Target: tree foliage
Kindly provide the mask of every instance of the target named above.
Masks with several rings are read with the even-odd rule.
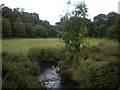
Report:
[[[63,34],[62,37],[63,40],[65,44],[68,49],[73,51],[78,52],[80,51],[80,47],[82,47],[85,39],[84,40],[87,30],[87,28],[84,21],[84,17],[85,17],[87,12],[86,5],[83,3],[78,4],[76,5],[74,13],[75,15],[73,16],[69,19],[64,20],[64,26],[63,28],[64,30],[62,34]]]
[[[87,16],[88,9],[87,8],[85,3],[83,2],[79,2],[75,5],[75,9],[72,13],[74,16],[79,17],[85,18],[85,16]]]
[[[2,18],[2,25],[3,25],[2,29],[3,29],[2,33],[3,35],[2,36],[6,38],[7,37],[11,37],[12,35],[11,27],[11,23],[10,23],[9,19],[5,18]]]
[[[13,35],[13,36],[18,37],[25,37],[26,36],[25,27],[23,23],[21,22],[14,22],[13,25],[12,29]]]
[[[47,37],[48,34],[46,29],[43,27],[39,25],[36,25],[34,29],[35,29],[36,38],[37,37]]]
[[[25,23],[26,36],[27,37],[34,37],[35,36],[35,32],[34,27],[31,23],[27,22],[29,23]]]
[[[11,33],[12,37],[56,37],[56,33],[57,34],[55,30],[57,28],[52,28],[55,26],[50,25],[50,23],[49,22],[45,20],[46,21],[43,21],[39,19],[39,15],[36,13],[31,13],[25,12],[23,8],[22,9],[18,8],[10,9],[9,7],[3,6],[2,9],[3,18],[4,18],[8,19],[11,25],[11,29],[12,31]],[[39,31],[38,29],[39,35],[38,34],[34,33],[37,31],[33,30],[37,27],[35,26],[38,25],[42,27]],[[8,32],[4,32],[5,30],[2,31],[8,36],[5,36],[5,38],[10,37],[6,34],[10,34]],[[4,28],[5,27],[6,27],[5,23],[4,25],[3,23],[3,30]],[[42,35],[39,34],[44,34]]]
[[[119,40],[119,31],[120,33],[119,29],[120,23],[119,24],[120,16],[119,14],[114,12],[111,12],[106,15],[104,14],[100,14],[94,17],[93,22],[89,23],[91,26],[87,26],[89,27],[88,30],[89,33],[87,34],[91,37],[104,38]]]
[[[88,29],[88,34],[84,36],[88,36],[87,35],[90,37],[104,38],[115,39],[120,41],[119,38],[120,37],[119,34],[120,18],[120,14],[119,14],[115,12],[111,12],[106,15],[104,14],[98,14],[98,15],[94,17],[93,21],[87,18],[86,19],[88,8],[87,9],[86,5],[84,2],[80,2],[76,4],[73,11],[69,12],[70,11],[69,8],[71,4],[70,0],[68,0],[67,5],[68,7],[65,14],[61,19],[61,21],[56,23],[56,25],[50,25],[50,23],[49,22],[45,20],[45,21],[39,19],[39,15],[36,13],[31,13],[25,12],[23,8],[22,9],[18,8],[16,8],[12,9],[3,5],[2,8],[2,28],[3,38],[16,37],[56,37],[56,35],[60,36],[67,35],[62,33],[64,32],[68,32],[69,31],[65,31],[66,25],[71,26],[67,28],[70,30],[71,30],[71,28],[75,30],[75,32],[78,31],[81,29],[77,30],[77,28],[82,26],[83,24],[84,26],[84,27]],[[37,25],[38,25],[42,28],[38,30],[35,30]],[[63,35],[58,34],[57,32],[61,33]],[[78,20],[75,19],[78,18]],[[73,22],[75,23],[70,23]],[[77,27],[76,29],[74,28]],[[79,26],[78,24],[79,22]],[[38,33],[36,33],[37,31]],[[39,33],[39,35],[37,34]],[[44,35],[41,35],[42,34]]]
[[[120,15],[114,12],[110,12],[107,16],[108,20],[107,21],[106,27],[107,25],[107,36],[108,38],[112,38],[118,40],[119,40],[120,29],[119,28],[120,24],[119,20],[120,22]]]
[[[107,18],[105,14],[100,14],[96,16],[95,15],[93,23],[94,25],[93,37],[105,37],[106,33],[106,22]]]
[[[63,36],[62,38],[66,45],[68,49],[76,51],[80,51],[80,45],[82,48],[84,41],[87,30],[87,26],[86,28],[85,23],[82,23],[85,21],[81,18],[77,17],[74,17],[70,19],[65,21],[64,31]]]

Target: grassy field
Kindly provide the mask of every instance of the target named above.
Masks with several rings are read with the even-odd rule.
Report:
[[[63,46],[62,42],[57,38],[48,38],[44,39],[3,39],[2,42],[2,47],[3,45],[2,49],[3,51],[14,52],[19,52],[20,53],[21,52],[26,54],[30,48],[39,47],[59,47]],[[89,45],[96,45],[100,43],[100,42],[104,42],[107,40],[105,39],[91,38],[87,38],[87,41]]]
[[[54,38],[50,39],[52,38],[49,38],[45,39],[6,39],[2,40],[2,43],[3,47],[2,48],[4,52],[5,50],[9,52],[18,52],[27,53],[27,52],[30,48],[37,47],[60,47],[62,44],[59,39],[55,38],[54,40]]]

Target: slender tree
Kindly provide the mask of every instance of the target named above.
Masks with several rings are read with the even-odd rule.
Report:
[[[74,17],[73,15],[70,19],[66,19],[64,22],[64,29],[63,27],[64,31],[62,36],[62,38],[65,44],[68,49],[73,51],[78,52],[80,51],[80,48],[82,48],[84,44],[85,37],[87,30],[87,26],[86,28],[84,17],[86,16],[87,10],[84,10],[86,5],[83,3],[79,3],[81,4],[77,4],[75,8],[77,7],[78,9],[77,8],[75,12],[74,10]]]

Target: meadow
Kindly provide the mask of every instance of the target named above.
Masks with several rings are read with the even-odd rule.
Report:
[[[30,48],[32,48],[37,47],[35,48],[39,47],[43,48],[48,47],[55,47],[62,46],[62,45],[61,41],[57,38],[49,38],[41,39],[37,38],[39,39],[35,39],[31,38],[33,39],[27,38],[29,39],[3,39],[2,42],[3,48],[2,46],[3,51],[14,52],[22,53],[26,54]]]
[[[14,52],[27,54],[27,53],[30,48],[34,48],[37,47],[35,48],[41,47],[39,48],[52,47],[63,47],[64,46],[62,42],[62,41],[57,38],[36,38],[38,39],[34,38],[36,39],[32,38],[33,39],[29,38],[25,39],[21,38],[23,39],[3,39],[2,42],[2,47],[3,45],[2,49],[3,51]],[[100,42],[104,42],[107,40],[103,38],[102,39],[96,38],[87,38],[86,42],[90,44],[88,45],[96,45],[100,43]]]

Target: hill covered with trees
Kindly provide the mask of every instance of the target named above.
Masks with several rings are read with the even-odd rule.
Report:
[[[25,12],[23,8],[16,8],[12,9],[8,7],[4,6],[2,6],[2,32],[3,38],[18,37],[32,37],[30,38],[37,37],[43,38],[50,37],[55,37],[58,35],[58,31],[59,33],[63,31],[64,23],[65,19],[67,19],[66,15],[62,17],[60,22],[56,22],[56,25],[49,25],[51,24],[47,21],[44,21],[39,19],[39,15],[36,13],[31,13]],[[118,13],[114,12],[111,12],[106,15],[104,14],[100,14],[94,17],[92,22],[90,19],[89,19],[85,17],[82,19],[84,19],[84,23],[87,27],[88,33],[87,31],[87,36],[92,37],[105,38],[114,39],[118,40],[119,36],[120,16]],[[80,19],[76,21],[79,22],[77,21],[82,20]]]
[[[54,30],[54,26],[50,25],[51,24],[47,21],[43,21],[39,19],[39,15],[36,13],[29,13],[24,11],[24,9],[16,8],[12,9],[8,7],[4,6],[2,6],[2,26],[3,26],[2,28],[3,38],[18,37],[55,37],[56,33],[55,28]]]

